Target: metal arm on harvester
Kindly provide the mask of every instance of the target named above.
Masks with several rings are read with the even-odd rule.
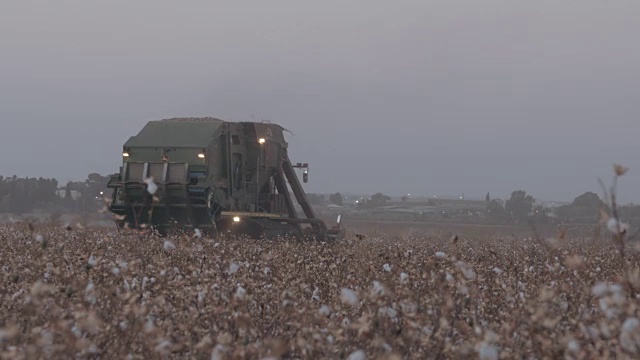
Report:
[[[309,222],[316,231],[327,232],[327,227],[323,220],[317,218],[313,209],[301,185],[288,156],[288,154],[285,149],[283,159],[282,168],[296,199],[302,208]]]

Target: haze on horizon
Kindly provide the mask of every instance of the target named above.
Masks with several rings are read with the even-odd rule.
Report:
[[[244,3],[228,1],[113,1],[97,3],[77,0],[3,2],[0,6],[0,174],[6,176],[55,177],[61,182],[84,179],[89,172],[117,173],[122,144],[151,120],[181,116],[212,116],[234,121],[271,120],[294,132],[289,138],[291,159],[311,163],[309,192],[452,194],[507,196],[512,190],[523,189],[538,199],[569,200],[586,191],[599,191],[596,178],[610,179],[613,163],[621,163],[632,168],[619,185],[623,202],[640,201],[640,70],[640,47],[636,38],[640,31],[640,1],[527,1],[492,0],[481,2],[446,0],[424,1],[325,1],[321,2],[279,1]]]

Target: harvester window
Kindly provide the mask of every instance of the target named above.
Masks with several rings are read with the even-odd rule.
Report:
[[[232,135],[232,145],[240,145],[240,137],[237,135]]]

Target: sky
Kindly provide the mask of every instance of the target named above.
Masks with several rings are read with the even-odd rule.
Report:
[[[308,162],[311,167],[307,191],[430,195],[463,193],[468,197],[504,197],[521,188],[539,199],[570,200],[586,191],[600,192],[597,178],[610,182],[614,162],[631,168],[619,185],[622,202],[640,202],[640,95],[640,3],[636,0],[553,0],[520,1],[506,0],[467,1],[449,0],[391,1],[220,1],[114,0],[97,2],[82,0],[32,1],[1,1],[0,7],[0,175],[56,177],[61,182],[84,179],[91,172],[107,174],[119,171],[122,144],[151,120],[189,116],[211,116],[233,121],[272,121],[289,129],[290,156],[294,162]]]

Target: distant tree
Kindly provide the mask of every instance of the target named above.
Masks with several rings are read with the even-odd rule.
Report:
[[[490,203],[491,201],[490,194],[489,191],[486,195],[485,200],[486,203]]]
[[[343,204],[343,197],[341,193],[338,192],[331,195],[330,194],[329,201],[332,203],[336,205],[342,206]]]
[[[75,200],[72,195],[72,183],[70,180],[66,185],[64,189],[65,190],[64,201],[64,206],[68,209],[74,209],[75,207]]]
[[[409,197],[407,195],[404,195],[401,197],[401,201],[404,203],[408,201]]]
[[[598,221],[600,210],[601,208],[606,206],[602,200],[600,199],[598,195],[592,192],[585,192],[585,193],[575,198],[573,202],[569,205],[560,206],[556,211],[559,218],[562,222],[585,223],[592,223]]]
[[[597,209],[601,208],[604,204],[597,194],[592,192],[585,192],[585,193],[575,198],[571,205],[575,207],[584,207],[588,208]]]
[[[532,211],[534,206],[535,200],[531,195],[527,195],[525,191],[521,190],[517,190],[512,193],[511,197],[507,200],[505,205],[505,209],[512,219],[519,223],[523,223],[527,221],[527,218]]]
[[[392,199],[390,197],[379,192],[371,196],[370,201],[369,200],[370,205],[374,207],[378,206],[382,206],[386,204],[387,200],[388,201]]]
[[[509,220],[508,215],[503,205],[501,200],[495,199],[490,201],[487,205],[486,212],[487,212],[486,217],[490,222],[499,223],[503,223]]]
[[[542,204],[537,204],[539,205],[535,205],[533,209],[532,220],[536,222],[537,223],[547,223],[549,220],[549,216],[548,216],[550,211],[549,209],[544,207]]]

